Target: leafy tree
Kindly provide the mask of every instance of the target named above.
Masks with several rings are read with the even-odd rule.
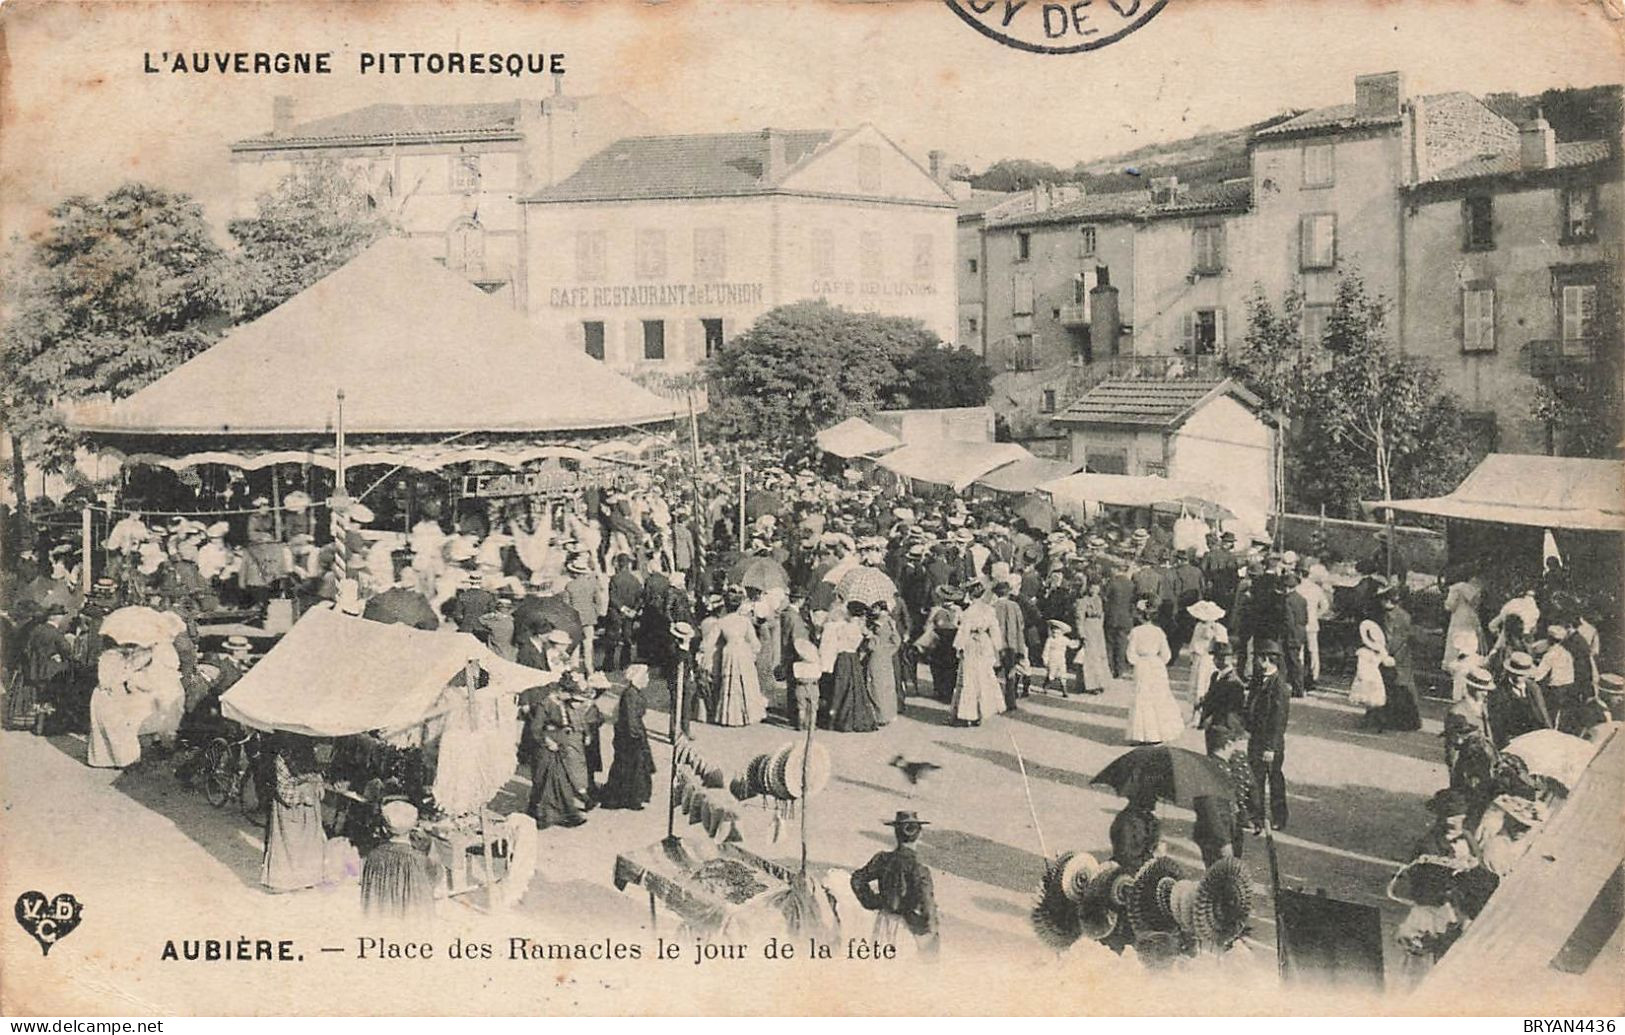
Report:
[[[711,390],[708,423],[726,438],[752,437],[785,443],[808,437],[818,429],[852,415],[868,413],[888,405],[907,404],[902,368],[923,349],[938,347],[939,339],[917,320],[852,312],[818,300],[792,303],[763,313],[751,328],[725,344],[708,362]]]
[[[371,192],[359,175],[330,159],[301,167],[258,198],[255,217],[232,220],[227,229],[240,248],[235,264],[236,308],[242,319],[254,319],[343,265],[371,243],[390,232],[394,223],[387,199]]]
[[[131,182],[98,199],[71,196],[51,210],[52,224],[37,240],[14,249],[7,274],[6,321],[0,340],[0,381],[9,429],[25,453],[50,471],[71,467],[74,438],[63,425],[57,405],[100,395],[122,398],[154,380],[211,345],[226,319],[222,253],[211,237],[200,208],[189,196]]]
[[[1591,362],[1560,367],[1552,376],[1542,379],[1534,393],[1530,414],[1545,427],[1548,454],[1604,458],[1615,456],[1625,431],[1625,392],[1625,373],[1621,367],[1622,315],[1619,294],[1601,284],[1591,321],[1594,328]]]
[[[983,356],[967,348],[945,348],[933,342],[924,344],[903,358],[899,365],[900,382],[894,390],[903,400],[901,405],[925,409],[983,406],[991,396],[993,373]]]
[[[1041,183],[1056,183],[1068,178],[1063,172],[1050,163],[1025,159],[1003,159],[993,164],[986,170],[970,179],[971,185],[977,189],[1001,191],[1015,191],[1024,190]]]
[[[1360,500],[1436,494],[1454,488],[1476,460],[1454,396],[1442,390],[1439,370],[1420,358],[1399,354],[1389,347],[1385,327],[1389,303],[1369,293],[1357,274],[1342,278],[1318,348],[1303,341],[1300,328],[1302,297],[1296,290],[1287,293],[1278,309],[1259,293],[1249,304],[1249,330],[1230,365],[1233,372],[1257,391],[1269,406],[1286,415],[1292,424],[1285,459],[1288,492],[1297,506],[1325,504],[1333,513],[1354,514]]]

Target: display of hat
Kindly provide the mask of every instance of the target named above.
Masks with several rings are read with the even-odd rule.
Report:
[[[594,671],[587,679],[586,685],[589,689],[600,690],[608,690],[613,687],[606,673],[599,671]]]
[[[1214,863],[1200,880],[1195,907],[1195,932],[1200,943],[1222,947],[1230,945],[1247,930],[1253,907],[1252,885],[1240,861],[1234,858],[1223,858]]]
[[[1168,898],[1174,883],[1184,877],[1184,871],[1178,862],[1167,856],[1156,856],[1145,863],[1135,875],[1126,903],[1130,925],[1137,935],[1146,933],[1175,930],[1177,925],[1168,910]]]
[[[1372,650],[1384,653],[1387,651],[1385,634],[1381,626],[1373,620],[1365,619],[1360,622],[1359,629],[1360,640],[1363,645]]]
[[[302,491],[294,491],[287,494],[282,501],[285,509],[296,512],[301,512],[308,509],[312,504],[312,498],[306,493]]]
[[[207,535],[212,538],[222,538],[226,536],[230,529],[229,521],[219,520],[208,525],[205,530]]]
[[[1187,613],[1199,621],[1214,622],[1224,617],[1226,611],[1215,602],[1210,600],[1201,600],[1187,607]]]
[[[398,836],[415,828],[419,820],[419,809],[409,801],[396,800],[386,802],[379,808],[384,822],[392,835]]]
[[[1467,687],[1487,693],[1493,690],[1495,686],[1494,679],[1491,673],[1485,667],[1475,667],[1465,673],[1464,682]]]
[[[898,810],[892,820],[882,821],[884,825],[890,826],[894,828],[910,825],[922,826],[929,825],[929,821],[919,819],[916,812],[912,810]]]
[[[1532,656],[1528,652],[1516,651],[1509,654],[1503,663],[1503,667],[1510,675],[1522,677],[1532,674],[1536,666]]]
[[[115,580],[109,577],[102,577],[95,580],[93,590],[98,594],[110,594],[117,591],[117,584]]]
[[[947,584],[936,587],[934,595],[938,603],[960,602],[964,597],[963,591],[959,587]]]

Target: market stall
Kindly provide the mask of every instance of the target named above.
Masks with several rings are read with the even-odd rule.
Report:
[[[876,427],[859,417],[854,416],[818,432],[815,437],[816,444],[821,451],[844,459],[871,456],[889,451],[902,445],[901,439]]]
[[[955,493],[963,492],[975,481],[998,469],[1017,462],[1035,459],[1024,447],[1013,443],[953,441],[944,439],[910,443],[880,457],[877,462],[880,467],[912,482],[949,489]]]
[[[1203,483],[1150,476],[1135,476],[1082,472],[1039,484],[1035,491],[1050,498],[1059,512],[1078,520],[1091,520],[1099,516],[1102,507],[1149,510],[1163,513],[1184,514],[1236,530],[1263,535],[1265,517],[1220,488]]]

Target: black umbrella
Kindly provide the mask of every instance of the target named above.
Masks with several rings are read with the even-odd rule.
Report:
[[[1132,801],[1162,800],[1191,808],[1195,798],[1205,796],[1234,797],[1234,789],[1226,771],[1213,759],[1189,750],[1165,745],[1139,746],[1118,757],[1095,777],[1091,783],[1111,786],[1118,794]]]
[[[750,491],[746,496],[744,507],[747,520],[753,522],[764,515],[771,514],[777,517],[784,512],[784,501],[777,491],[759,489]]]

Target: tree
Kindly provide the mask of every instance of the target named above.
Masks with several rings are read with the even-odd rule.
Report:
[[[921,349],[939,347],[938,338],[917,320],[849,311],[820,300],[791,303],[765,312],[750,329],[725,344],[708,363],[711,391],[708,423],[725,437],[751,437],[788,444],[851,415],[868,413],[885,406],[907,402],[901,370]]]
[[[300,168],[258,198],[255,217],[232,220],[227,229],[241,249],[234,264],[237,287],[235,307],[241,319],[254,319],[343,265],[367,246],[392,230],[394,220],[386,198],[369,190],[360,177],[337,162],[326,159]]]
[[[1625,373],[1622,369],[1622,314],[1619,294],[1607,284],[1600,284],[1589,322],[1594,329],[1587,344],[1591,354],[1587,361],[1571,363],[1560,359],[1554,372],[1540,380],[1532,400],[1530,415],[1546,428],[1547,451],[1554,455],[1606,458],[1615,456],[1625,431]]]
[[[64,426],[57,404],[103,395],[119,398],[132,393],[208,347],[226,321],[222,252],[212,239],[199,207],[189,196],[131,182],[98,199],[75,195],[51,209],[51,225],[33,244],[15,250],[7,277],[6,322],[0,341],[0,379],[8,422],[15,444],[49,471],[71,467],[75,439]]]
[[[1025,190],[1042,183],[1056,183],[1068,178],[1063,172],[1050,163],[1025,159],[1003,159],[991,165],[988,169],[970,179],[971,185],[977,189],[1011,192]]]
[[[1290,290],[1277,309],[1260,292],[1249,304],[1249,331],[1230,366],[1233,373],[1254,388],[1271,408],[1283,413],[1292,423],[1285,461],[1288,490],[1297,506],[1325,504],[1332,513],[1355,514],[1360,500],[1437,494],[1455,487],[1475,460],[1456,397],[1442,390],[1440,372],[1428,362],[1390,349],[1385,332],[1388,302],[1368,292],[1361,278],[1353,274],[1342,277],[1318,349],[1303,341],[1300,329],[1302,295]]]
[[[981,355],[967,348],[945,348],[933,342],[924,344],[903,358],[899,365],[900,382],[894,389],[908,407],[932,409],[983,406],[991,396],[993,372]]]

